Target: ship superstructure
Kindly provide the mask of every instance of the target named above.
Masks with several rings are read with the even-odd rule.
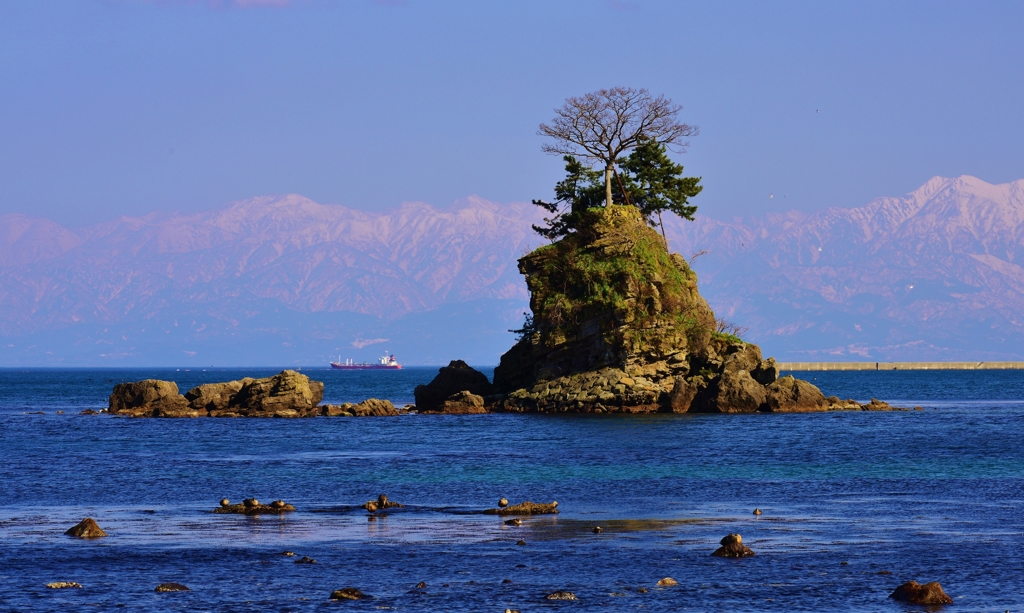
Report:
[[[350,370],[397,370],[403,367],[398,364],[394,355],[386,352],[379,358],[376,363],[357,363],[350,359],[346,359],[344,362],[340,361],[340,356],[338,362],[331,362],[330,364],[333,369]]]

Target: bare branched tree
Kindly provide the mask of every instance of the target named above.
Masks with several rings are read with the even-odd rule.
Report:
[[[593,163],[602,162],[605,168],[606,205],[612,204],[612,177],[614,164],[620,155],[635,148],[645,139],[663,144],[677,151],[682,151],[689,144],[685,139],[698,133],[698,127],[676,121],[681,108],[663,96],[652,97],[648,90],[622,87],[615,87],[567,99],[550,124],[541,124],[538,133],[555,141],[542,146],[543,151],[561,156],[568,155],[577,156]]]

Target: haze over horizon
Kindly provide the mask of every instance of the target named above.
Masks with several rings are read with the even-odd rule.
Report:
[[[293,194],[240,200],[208,211],[124,216],[80,228],[68,228],[52,220],[18,214],[0,215],[0,365],[321,365],[340,356],[371,361],[383,348],[398,354],[406,365],[443,364],[454,355],[479,365],[493,365],[512,342],[530,298],[515,261],[544,240],[530,229],[543,212],[528,203],[498,204],[473,195],[445,208],[412,202],[380,212],[320,204]],[[810,214],[792,211],[724,220],[698,214],[695,221],[665,220],[670,247],[693,261],[701,291],[718,315],[746,329],[742,337],[783,361],[819,360],[888,361],[1024,360],[1024,267],[1024,179],[997,186],[963,175],[957,178],[935,177],[904,197],[878,199],[857,208],[836,207]]]

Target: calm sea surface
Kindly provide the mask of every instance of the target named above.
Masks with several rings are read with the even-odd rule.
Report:
[[[145,378],[172,379],[184,390],[199,383],[274,374],[280,369],[0,370],[0,611],[324,611],[328,610],[469,611],[913,611],[886,598],[904,580],[939,581],[956,602],[945,611],[1024,611],[1024,371],[804,373],[828,394],[924,407],[925,411],[794,415],[672,416],[417,416],[289,420],[145,419],[79,415],[85,408],[103,408],[114,383]],[[373,396],[411,403],[413,386],[430,381],[437,370],[408,368],[400,372],[303,371],[326,384],[326,402],[358,401]],[[471,513],[494,506],[501,495],[513,501],[558,501],[561,514],[524,519],[522,527],[505,526],[501,518]],[[299,511],[280,518],[210,515],[224,497],[291,501]],[[758,555],[740,561],[709,557],[720,537],[737,531]],[[90,542],[66,537],[62,532],[87,516],[94,517],[111,536]],[[357,506],[383,492],[408,506],[372,520]],[[327,602],[330,591],[352,585],[375,597],[371,602]],[[158,594],[155,585],[172,581],[188,585],[191,592]],[[579,602],[547,602],[546,593],[573,590]],[[51,581],[78,581],[84,589],[49,590]],[[317,559],[316,565],[295,564],[285,550]],[[667,575],[680,582],[673,588],[655,587]]]

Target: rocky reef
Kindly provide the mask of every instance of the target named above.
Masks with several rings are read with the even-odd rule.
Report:
[[[774,358],[764,359],[758,346],[718,330],[715,315],[698,291],[696,275],[684,257],[669,252],[662,237],[648,225],[635,207],[614,205],[590,210],[579,230],[518,260],[531,295],[531,311],[518,342],[502,356],[494,375],[494,389],[505,396],[491,405],[493,409],[517,412],[737,413],[762,412],[798,412],[863,409],[866,405],[826,398],[814,384],[791,377],[780,377]]]
[[[323,398],[323,384],[295,371],[285,370],[275,376],[261,379],[247,378],[229,382],[199,385],[181,396],[175,383],[152,379],[115,385],[109,400],[109,413],[137,417],[305,417],[320,414],[319,404]]]

